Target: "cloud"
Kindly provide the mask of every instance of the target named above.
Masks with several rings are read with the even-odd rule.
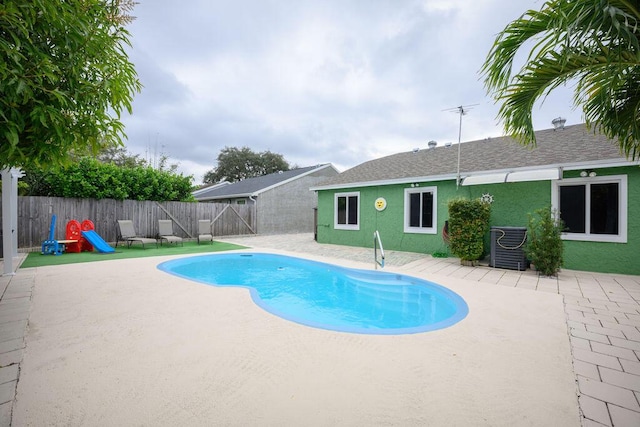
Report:
[[[540,8],[538,1],[514,2],[507,0],[342,1],[206,1],[146,0],[135,9],[136,20],[131,26],[133,48],[129,51],[145,89],[135,98],[133,115],[124,118],[130,151],[152,157],[161,152],[180,164],[180,170],[200,182],[203,174],[214,166],[218,152],[226,146],[247,146],[256,151],[268,150],[282,154],[291,163],[301,166],[330,162],[343,170],[372,158],[425,146],[427,141],[458,141],[459,116],[449,110],[457,106],[474,104],[463,120],[462,141],[502,134],[495,119],[498,109],[486,96],[478,72],[496,34],[528,8]],[[580,122],[578,113],[569,111],[571,97],[565,94],[550,96],[543,110],[535,113],[536,128],[548,128],[553,117],[565,115],[570,123]]]

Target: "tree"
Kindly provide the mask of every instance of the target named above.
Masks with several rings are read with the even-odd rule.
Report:
[[[206,173],[203,179],[204,183],[214,183],[224,181],[233,182],[248,178],[266,175],[280,171],[285,171],[290,169],[290,165],[281,154],[276,154],[269,151],[258,153],[253,152],[250,148],[246,147],[239,149],[235,147],[226,147],[220,151],[217,160],[217,167]]]
[[[540,11],[530,10],[508,25],[497,37],[482,68],[487,90],[501,105],[498,117],[504,121],[505,132],[517,138],[525,145],[535,145],[535,136],[532,123],[532,109],[536,101],[561,85],[577,81],[574,94],[574,104],[582,106],[587,126],[613,139],[618,139],[622,151],[631,159],[640,158],[640,33],[640,12],[638,1],[622,0],[548,0]],[[525,43],[533,43],[527,61],[517,74],[512,74],[513,60]]]
[[[27,170],[23,181],[29,186],[25,195],[76,198],[93,198],[100,199],[107,198],[121,200],[125,199],[138,200],[167,201],[193,201],[192,193],[192,176],[178,175],[170,171],[155,169],[145,164],[141,164],[128,167],[122,167],[110,162],[104,163],[94,158],[85,157],[72,164],[34,170]]]
[[[148,166],[152,166],[148,160],[141,158],[139,154],[132,154],[127,151],[126,147],[122,146],[112,146],[101,150],[97,157],[98,160],[104,163],[110,163],[120,167],[126,167],[131,168],[139,166],[143,167]],[[173,174],[177,174],[178,172],[179,163],[169,163],[170,157],[162,152],[154,168],[160,171],[166,171]]]
[[[564,225],[557,213],[550,206],[536,210],[534,215],[529,214],[528,225],[528,241],[525,249],[528,257],[533,263],[537,271],[546,276],[552,276],[556,275],[563,263],[563,241],[561,235]]]
[[[139,154],[130,154],[124,146],[112,146],[101,150],[97,157],[98,160],[103,163],[111,163],[120,167],[127,167],[146,166],[147,164],[146,160],[141,158]]]
[[[133,64],[129,61],[124,49],[129,43],[129,34],[123,26],[133,19],[128,14],[135,3],[130,0],[3,0],[0,4],[0,120],[0,168],[18,166],[27,168],[63,163],[69,160],[69,153],[75,153],[80,156],[89,152],[96,153],[105,146],[121,145],[125,129],[119,118],[123,110],[130,112],[133,95],[141,89]]]

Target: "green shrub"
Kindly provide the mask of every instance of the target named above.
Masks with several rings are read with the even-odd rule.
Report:
[[[563,229],[563,223],[555,214],[550,207],[535,210],[535,215],[529,214],[528,229],[528,241],[525,250],[528,257],[542,275],[553,276],[559,271],[563,261],[563,243],[561,237],[561,233]]]
[[[35,170],[27,170],[26,176],[24,180],[28,186],[27,195],[74,198],[117,199],[164,201],[194,201],[192,194],[192,176],[179,175],[170,171],[158,170],[146,165],[118,166],[112,163],[103,163],[93,158],[85,157],[72,164],[59,167]]]
[[[448,202],[449,218],[449,236],[451,252],[462,261],[474,261],[479,259],[483,256],[484,250],[484,235],[488,230],[491,211],[491,205],[478,199],[473,200],[461,199],[454,199]]]

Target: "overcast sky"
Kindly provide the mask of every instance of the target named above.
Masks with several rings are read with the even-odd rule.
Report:
[[[215,166],[216,157],[222,148],[247,146],[257,152],[268,150],[281,154],[293,165],[306,166],[331,162],[341,171],[368,160],[418,147],[425,148],[431,139],[441,144],[458,141],[459,115],[449,110],[461,105],[472,105],[462,122],[462,142],[504,134],[496,118],[498,107],[486,94],[478,73],[497,33],[528,9],[540,9],[543,0],[187,0],[141,0],[133,14],[138,18],[129,26],[133,48],[128,51],[144,87],[134,100],[133,115],[123,117],[128,137],[127,150],[155,162],[163,152],[186,175],[193,175],[196,183],[201,183],[204,174]],[[582,122],[582,112],[572,108],[570,88],[565,88],[534,110],[535,129],[551,128],[551,119],[562,115],[570,125]]]

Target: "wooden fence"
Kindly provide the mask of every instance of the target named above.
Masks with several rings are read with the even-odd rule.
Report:
[[[184,238],[196,238],[198,231],[198,219],[210,219],[213,223],[212,229],[214,236],[221,236],[254,234],[256,229],[255,207],[251,205],[233,205],[212,203],[162,202],[102,199],[82,199],[28,196],[18,198],[18,249],[41,247],[42,241],[48,237],[52,214],[57,215],[55,234],[55,239],[64,239],[68,220],[75,219],[81,222],[85,219],[93,221],[97,233],[108,242],[115,242],[117,237],[117,219],[131,219],[138,235],[155,237],[158,231],[158,219],[172,219],[174,223],[174,233]]]

